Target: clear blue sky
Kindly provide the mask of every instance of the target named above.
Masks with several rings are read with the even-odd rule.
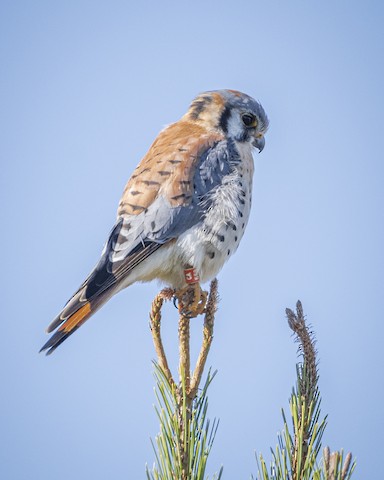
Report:
[[[161,128],[179,118],[197,92],[222,88],[240,89],[260,100],[272,121],[264,152],[256,157],[253,209],[248,229],[238,252],[219,275],[221,302],[209,364],[219,371],[210,391],[210,417],[220,417],[220,425],[210,462],[210,474],[224,464],[224,479],[247,478],[256,471],[254,451],[267,453],[281,427],[280,407],[286,406],[295,375],[296,350],[283,314],[299,297],[318,338],[323,413],[330,416],[324,440],[331,448],[351,450],[359,462],[356,478],[377,478],[383,462],[377,455],[382,442],[384,393],[383,378],[383,300],[384,242],[383,91],[384,7],[381,1],[265,2],[253,1],[171,2],[85,1],[51,2],[2,2],[0,8],[0,110],[2,298],[0,429],[0,477],[5,480],[144,479],[145,463],[152,464],[154,457],[149,440],[159,429],[152,405],[154,401],[152,367],[154,352],[148,326],[148,309],[159,285],[136,285],[118,295],[49,358],[36,354],[46,338],[44,329],[97,261],[105,239],[114,222],[119,197],[130,174]],[[172,359],[176,351],[176,315],[170,306],[164,329]],[[195,347],[200,337],[198,320],[193,330]]]

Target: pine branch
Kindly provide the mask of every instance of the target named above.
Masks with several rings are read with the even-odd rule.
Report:
[[[219,300],[218,291],[218,283],[216,278],[211,282],[210,291],[205,311],[203,331],[203,342],[192,377],[189,395],[193,398],[195,397],[199,386],[210,348],[213,338],[213,332],[215,316]]]
[[[179,378],[177,383],[173,378],[169,368],[161,337],[161,309],[165,300],[170,300],[175,292],[169,289],[164,290],[154,299],[150,316],[150,325],[158,361],[155,365],[156,393],[158,404],[155,408],[160,422],[160,432],[156,439],[156,447],[152,442],[155,452],[156,462],[151,473],[147,468],[147,480],[204,480],[207,461],[217,430],[218,422],[214,421],[212,426],[207,418],[208,401],[207,390],[215,374],[209,373],[202,389],[199,393],[199,386],[213,337],[214,318],[218,303],[217,282],[215,279],[211,284],[209,299],[204,312],[203,341],[194,371],[190,372],[190,317],[180,315],[179,324]],[[272,461],[269,470],[262,455],[257,461],[259,469],[257,478],[264,480],[350,480],[355,467],[355,462],[349,452],[344,458],[343,450],[331,453],[327,446],[323,451],[323,460],[318,460],[327,418],[321,419],[321,399],[318,384],[318,371],[316,343],[313,333],[306,324],[301,302],[297,301],[296,312],[286,308],[288,322],[295,335],[295,339],[299,344],[298,350],[303,360],[296,365],[296,385],[292,392],[289,403],[292,426],[289,425],[283,409],[282,413],[284,425],[282,432],[278,436],[278,444],[272,452]],[[223,468],[215,478],[220,479]]]
[[[352,456],[349,452],[344,460],[343,451],[330,454],[328,446],[324,451],[324,457],[322,461],[318,462],[323,434],[327,424],[326,417],[320,420],[321,412],[320,408],[321,400],[318,384],[318,368],[314,334],[309,329],[306,324],[301,302],[297,301],[295,314],[291,309],[286,309],[288,323],[295,335],[295,339],[299,344],[299,352],[304,360],[296,366],[296,386],[293,390],[290,400],[290,412],[292,420],[292,432],[290,429],[284,411],[282,411],[284,426],[283,430],[278,436],[278,444],[272,452],[272,460],[269,472],[262,454],[257,461],[258,465],[258,479],[267,480],[349,480],[355,468],[355,462],[352,463]]]
[[[179,334],[179,379],[176,383],[169,368],[161,337],[161,309],[165,300],[170,300],[175,292],[169,289],[162,290],[153,301],[150,317],[150,326],[158,361],[155,365],[156,391],[158,406],[156,410],[160,423],[160,432],[156,438],[156,447],[152,442],[155,452],[156,462],[151,473],[147,467],[147,478],[154,480],[204,480],[207,459],[215,437],[218,425],[216,421],[211,425],[207,417],[208,402],[207,395],[208,388],[215,374],[209,373],[201,393],[198,390],[213,336],[214,318],[218,303],[217,280],[211,282],[210,293],[205,310],[203,333],[203,341],[194,372],[190,372],[190,317],[180,314],[178,330]],[[221,478],[222,470],[216,478]]]
[[[314,480],[322,479],[327,480],[349,480],[351,477],[356,465],[355,461],[352,462],[352,454],[348,453],[344,458],[343,450],[330,453],[329,447],[325,447],[323,451],[323,469],[318,479],[315,476]]]
[[[170,300],[174,293],[173,289],[166,288],[161,291],[155,298],[152,304],[150,315],[150,327],[153,339],[155,349],[158,359],[158,363],[161,368],[166,376],[167,380],[171,383],[174,383],[171,372],[169,368],[162,341],[160,332],[161,320],[161,310],[165,299],[166,300]]]

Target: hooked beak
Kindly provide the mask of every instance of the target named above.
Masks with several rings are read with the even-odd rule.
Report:
[[[265,140],[264,136],[260,135],[262,136],[255,137],[254,141],[253,139],[253,144],[259,151],[260,154],[264,148],[265,144]]]

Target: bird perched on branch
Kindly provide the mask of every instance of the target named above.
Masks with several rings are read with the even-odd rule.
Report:
[[[244,232],[250,212],[253,166],[252,149],[257,148],[261,153],[265,143],[264,136],[268,127],[268,119],[261,105],[248,95],[234,90],[219,90],[202,93],[194,99],[187,112],[180,120],[161,131],[127,183],[118,208],[116,223],[109,236],[97,265],[47,329],[48,333],[55,332],[42,348],[50,354],[108,300],[119,291],[135,282],[145,282],[158,278],[174,289],[181,313],[192,316],[202,313],[207,295],[201,290],[200,285],[216,276],[225,262],[236,250]]]

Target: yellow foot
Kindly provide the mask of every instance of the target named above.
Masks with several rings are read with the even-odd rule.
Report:
[[[180,314],[187,317],[192,318],[204,313],[207,300],[208,292],[202,290],[199,283],[193,283],[195,284],[190,284],[183,288],[176,291],[174,295],[178,302],[178,309]]]

